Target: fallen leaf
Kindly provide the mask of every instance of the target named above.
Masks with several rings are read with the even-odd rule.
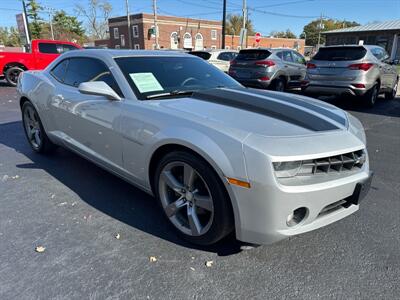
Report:
[[[193,271],[195,271],[195,268],[191,267],[189,268]]]
[[[212,267],[212,266],[214,262],[212,261],[206,261],[205,265],[207,266],[205,267]]]
[[[115,236],[115,238],[119,240],[121,236],[120,235],[118,232]]]
[[[46,248],[42,246],[37,246],[35,249],[35,251],[39,253],[43,253],[44,252]]]
[[[12,176],[12,179],[18,179],[19,177],[19,175],[14,175],[16,176]]]
[[[4,175],[2,178],[2,181],[5,182],[9,179],[9,176],[8,175]]]
[[[150,262],[156,262],[157,260],[158,259],[154,256],[150,256],[149,259]]]
[[[51,199],[54,199],[55,198],[55,194],[51,194]],[[65,201],[65,203],[66,203],[66,202]]]
[[[77,205],[76,204],[76,202],[74,202],[70,205],[73,206]]]
[[[59,203],[58,206],[63,206],[67,204],[67,202],[61,202],[63,203]]]

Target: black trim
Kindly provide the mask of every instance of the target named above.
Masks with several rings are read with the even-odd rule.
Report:
[[[283,93],[277,93],[271,94],[270,92],[266,91],[262,91],[254,89],[252,89],[251,92],[257,94],[275,98],[278,100],[284,101],[292,104],[297,105],[316,112],[325,116],[326,117],[331,119],[335,121],[344,126],[348,125],[347,124],[347,119],[336,114],[320,106],[314,104],[305,100],[298,98],[295,96],[288,96],[287,94]]]
[[[200,100],[228,106],[268,116],[314,131],[321,131],[336,130],[340,128],[320,117],[304,110],[269,99],[250,95],[244,95],[233,90],[215,89],[194,92],[192,98]],[[238,89],[238,91],[243,91],[249,93],[255,93],[251,90],[245,89]],[[275,94],[270,96],[275,98]]]

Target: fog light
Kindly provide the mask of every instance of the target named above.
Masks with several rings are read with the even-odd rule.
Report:
[[[287,218],[286,222],[289,227],[292,227],[298,224],[302,221],[303,221],[307,214],[308,210],[308,209],[304,207],[300,207],[287,216]]]

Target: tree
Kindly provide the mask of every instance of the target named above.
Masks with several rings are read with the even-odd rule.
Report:
[[[43,9],[41,5],[35,0],[28,0],[28,2],[26,6],[27,8],[27,15],[30,20],[29,27],[31,33],[31,37],[35,39],[41,38],[40,37],[40,35],[42,31],[42,27],[41,24],[42,18],[40,18],[39,14]]]
[[[295,39],[298,37],[289,29],[285,30],[287,31],[273,31],[269,34],[273,37],[280,38],[286,38]]]
[[[322,27],[320,30],[320,19],[316,19],[304,26],[303,32],[300,36],[300,38],[306,38],[306,45],[314,46],[317,45],[319,32],[321,29],[321,32],[337,29],[350,27],[359,26],[360,24],[356,22],[348,21],[342,21],[331,19],[322,19]],[[325,36],[321,34],[321,44],[325,43]]]
[[[243,17],[239,15],[228,15],[227,18],[225,32],[226,34],[235,35],[239,35],[243,24]],[[247,33],[248,36],[251,36],[255,34],[254,27],[251,20],[247,19],[246,23]]]
[[[75,16],[71,16],[67,15],[65,11],[61,10],[62,11],[57,11],[54,15],[52,20],[55,38],[63,40],[70,40],[68,41],[76,40],[81,42],[84,38],[84,30],[82,27],[82,22],[79,22]]]
[[[6,28],[8,27],[0,27],[0,44],[5,46],[12,47],[19,47],[21,46],[21,42],[20,37],[18,30],[14,27]]]
[[[76,11],[79,16],[83,16],[86,20],[86,28],[89,35],[92,39],[104,39],[107,37],[108,23],[108,19],[112,11],[112,7],[110,3],[106,0],[88,0],[88,5],[85,6],[81,5],[76,5]]]

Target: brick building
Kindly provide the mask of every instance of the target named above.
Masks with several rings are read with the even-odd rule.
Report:
[[[222,25],[220,21],[206,20],[159,15],[157,18],[159,44],[160,48],[167,49],[189,49],[198,50],[214,48],[221,48],[222,42]],[[130,15],[132,46],[133,49],[155,49],[155,36],[148,33],[150,28],[154,28],[154,20],[152,14],[141,13],[139,14]],[[129,48],[129,40],[127,21],[127,16],[110,18],[108,23],[109,27],[110,39],[108,40],[95,41],[96,46],[106,46],[110,48]],[[256,43],[254,35],[247,38],[247,48],[260,47],[284,47],[296,49],[302,53],[304,52],[304,40],[298,39],[293,39],[262,37],[260,43]],[[240,49],[240,45],[239,36],[226,35],[225,40],[225,47],[231,49]]]
[[[160,48],[173,49],[192,49],[219,48],[221,44],[221,31],[222,29],[221,22],[215,21],[165,16],[158,16],[158,24],[159,44]],[[132,48],[137,49],[154,49],[155,45],[155,35],[148,35],[149,29],[154,28],[154,24],[153,15],[149,14],[141,13],[140,14],[130,15],[132,44]],[[117,17],[109,19],[110,43],[109,41],[110,48],[129,48],[127,18],[128,17]]]

